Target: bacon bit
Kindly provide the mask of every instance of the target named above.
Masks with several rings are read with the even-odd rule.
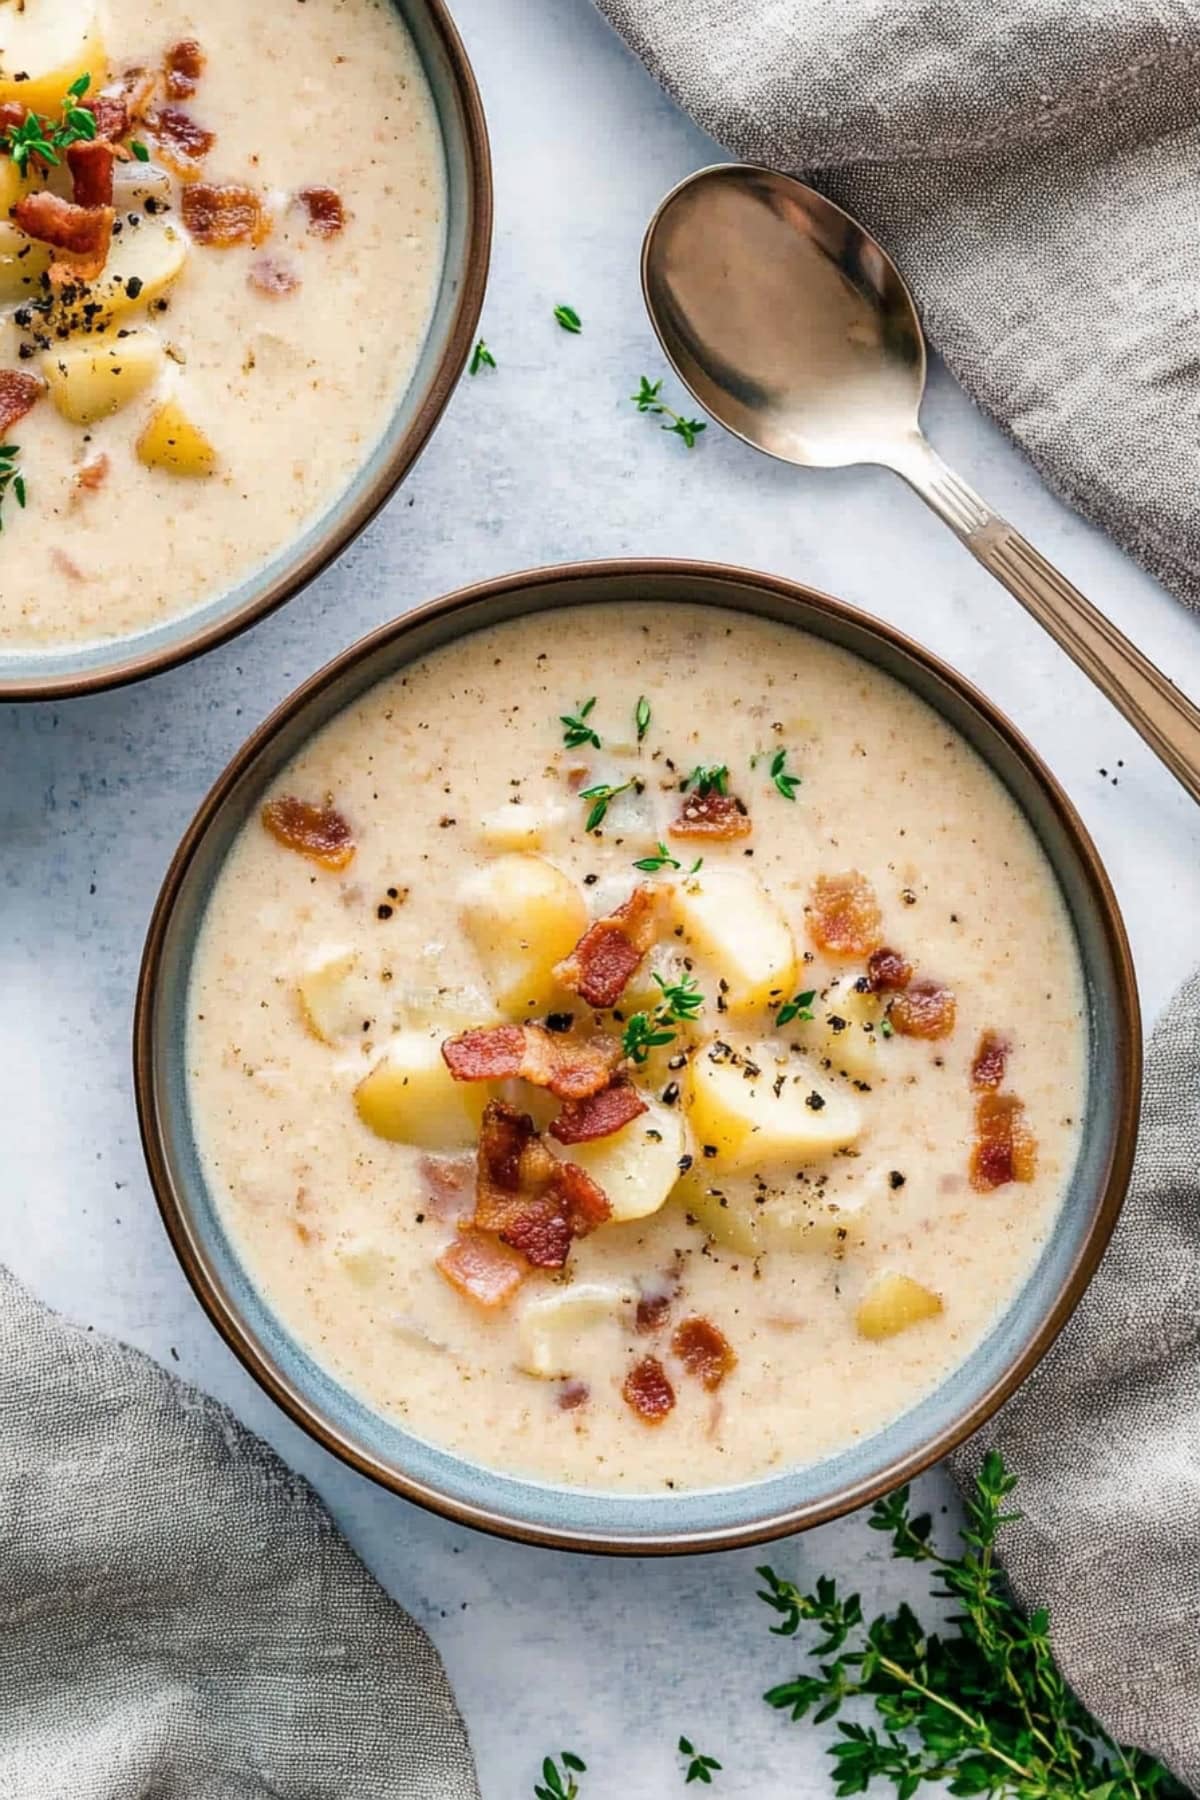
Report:
[[[496,1234],[537,1268],[558,1269],[565,1265],[573,1238],[584,1236],[610,1216],[610,1205],[602,1191],[581,1168],[560,1162],[547,1150],[528,1115],[520,1114],[502,1102],[492,1101],[485,1110],[479,1143],[474,1227]]]
[[[0,133],[5,133],[17,129],[24,124],[27,116],[27,108],[18,101],[5,101],[0,103]]]
[[[620,1052],[616,1044],[582,1043],[551,1032],[536,1024],[480,1027],[445,1041],[441,1052],[453,1078],[462,1081],[495,1080],[521,1078],[566,1100],[585,1099],[608,1086]]]
[[[308,214],[308,230],[311,235],[327,239],[339,235],[346,223],[346,214],[340,195],[333,188],[326,186],[312,186],[300,190],[296,197]]]
[[[647,1356],[637,1363],[627,1376],[622,1389],[623,1397],[632,1410],[649,1426],[659,1426],[675,1405],[675,1393],[661,1363],[654,1356]]]
[[[347,868],[354,856],[356,847],[349,824],[328,799],[322,807],[292,796],[285,796],[264,805],[261,816],[264,827],[281,844],[320,863],[334,872]]]
[[[45,390],[45,383],[41,378],[21,371],[0,369],[0,439],[31,410]]]
[[[701,1382],[707,1391],[714,1392],[737,1364],[737,1356],[724,1334],[705,1317],[692,1317],[682,1322],[673,1334],[672,1349],[689,1373]]]
[[[472,1181],[476,1161],[470,1156],[463,1157],[423,1155],[417,1168],[423,1188],[421,1204],[426,1211],[441,1223],[457,1222],[471,1210],[473,1204]]]
[[[72,179],[74,202],[81,207],[112,207],[114,188],[113,170],[117,154],[114,144],[101,137],[91,141],[84,141],[73,144],[67,149],[67,159]]]
[[[647,1104],[630,1084],[619,1082],[583,1100],[570,1100],[548,1127],[550,1134],[562,1144],[568,1145],[592,1141],[611,1135],[648,1110]]]
[[[96,123],[97,138],[116,144],[131,131],[131,119],[127,101],[121,94],[105,93],[99,95],[92,101],[82,103],[84,109],[92,112]]]
[[[877,899],[871,882],[856,869],[835,875],[818,877],[813,887],[809,926],[814,942],[828,954],[841,957],[868,957],[881,947],[881,917]]]
[[[75,480],[77,488],[89,492],[96,492],[101,489],[108,477],[111,467],[111,460],[105,451],[90,456],[81,464],[76,473]],[[0,374],[0,382],[4,378]]]
[[[867,966],[867,977],[872,993],[899,992],[908,987],[913,975],[912,965],[902,954],[889,948],[883,947],[871,953]]]
[[[652,1334],[662,1329],[667,1322],[670,1314],[673,1298],[672,1294],[665,1291],[651,1293],[644,1293],[638,1300],[635,1316],[635,1327],[638,1333],[645,1335]]]
[[[573,1236],[581,1238],[611,1218],[611,1205],[604,1191],[585,1170],[573,1163],[559,1163],[556,1181],[556,1190],[566,1210]]]
[[[59,546],[51,546],[50,555],[51,561],[58,573],[77,583],[84,583],[88,578],[85,572],[73,558]]]
[[[594,923],[576,945],[570,956],[556,966],[554,974],[558,981],[594,1008],[613,1007],[657,936],[660,892],[647,884],[637,888],[631,897],[611,914]]]
[[[494,1309],[508,1302],[525,1277],[527,1267],[518,1256],[491,1237],[467,1228],[460,1233],[435,1261],[437,1269],[459,1293],[487,1309]]]
[[[1011,1182],[1030,1182],[1036,1170],[1037,1148],[1036,1141],[1026,1122],[1024,1104],[1015,1096],[986,1091],[980,1095],[976,1105],[975,1137],[970,1166],[971,1186],[978,1191],[990,1191]]]
[[[200,164],[217,143],[216,134],[204,126],[182,106],[164,105],[144,117],[144,129],[155,143],[160,160],[186,183],[198,183],[201,172]],[[234,192],[250,195],[251,190],[235,187]],[[225,192],[225,188],[215,188],[214,192]],[[187,193],[185,188],[184,202],[186,209]],[[200,237],[201,242],[210,241]]]
[[[980,1038],[971,1069],[971,1084],[976,1089],[999,1089],[1003,1082],[1011,1047],[1010,1040],[991,1030],[985,1030]]]
[[[578,1380],[570,1380],[565,1382],[559,1391],[557,1400],[558,1410],[567,1412],[576,1410],[585,1405],[590,1398],[590,1389],[586,1383]]]
[[[173,98],[180,99],[189,97],[195,93],[208,62],[205,54],[197,39],[182,39],[169,48],[164,59],[164,69],[167,93]]]
[[[694,789],[686,795],[679,817],[668,826],[669,835],[676,838],[699,838],[717,840],[734,840],[750,835],[753,827],[744,803],[734,795],[718,793],[715,789],[703,794]]]
[[[891,1003],[887,1014],[893,1029],[899,1035],[926,1040],[940,1040],[950,1035],[956,1023],[956,998],[952,990],[934,980],[924,979],[913,983]]]
[[[301,285],[301,277],[292,265],[277,257],[265,256],[258,259],[252,264],[248,273],[248,283],[258,291],[271,298],[279,298],[296,291]]]
[[[30,237],[46,243],[61,254],[51,263],[50,280],[57,285],[95,280],[103,271],[110,249],[115,215],[112,206],[82,207],[48,191],[40,191],[21,197],[11,210],[13,221]]]
[[[128,66],[119,76],[112,80],[93,98],[85,100],[82,104],[96,116],[98,133],[114,141],[124,138],[136,123],[143,122],[163,83],[163,76],[158,69],[138,64]]]
[[[264,210],[260,196],[248,187],[236,184],[197,183],[183,189],[182,212],[184,222],[195,241],[208,247],[223,248],[248,243],[258,246],[270,235],[272,221]]]

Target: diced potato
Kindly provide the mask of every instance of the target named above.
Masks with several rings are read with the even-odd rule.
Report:
[[[509,803],[485,815],[480,823],[479,835],[486,847],[493,852],[534,851],[541,845],[547,822],[545,810],[526,803]]]
[[[495,859],[467,881],[460,894],[464,927],[478,955],[497,1005],[506,1013],[519,1019],[545,1010],[558,991],[553,975],[554,965],[569,955],[589,924],[585,902],[575,883],[554,865],[537,855],[514,853]]]
[[[790,1039],[793,1034],[822,1061],[828,1059],[833,1073],[868,1082],[879,1073],[881,1061],[881,1041],[878,1025],[883,1015],[883,1006],[878,995],[858,990],[854,974],[847,974],[833,982],[813,1006],[814,1018],[811,1023],[783,1028]]]
[[[12,0],[0,6],[0,103],[14,101],[29,109],[58,119],[67,90],[84,72],[90,75],[93,89],[101,84],[107,72],[98,0]]]
[[[860,1335],[871,1340],[886,1339],[943,1312],[943,1302],[940,1296],[904,1274],[886,1273],[873,1282],[860,1301],[856,1314],[856,1326]]]
[[[710,1173],[732,1169],[762,1172],[782,1162],[806,1163],[824,1160],[860,1136],[862,1114],[853,1096],[813,1077],[811,1065],[779,1056],[779,1046],[767,1041],[729,1050],[718,1040],[692,1057],[688,1069],[688,1121],[698,1145],[713,1152],[704,1159]]]
[[[394,996],[400,1025],[407,1027],[437,1028],[446,1036],[466,1028],[500,1022],[502,1017],[492,998],[477,986],[456,984],[440,985],[398,984]]]
[[[89,288],[89,303],[102,306],[107,318],[115,318],[137,307],[144,307],[164,292],[180,275],[187,260],[189,249],[188,238],[179,225],[162,216],[144,215],[140,226],[135,229],[127,227],[115,241],[105,271]]]
[[[835,1254],[854,1248],[860,1237],[859,1227],[867,1196],[858,1186],[828,1199],[813,1189],[801,1187],[765,1192],[744,1178],[707,1175],[705,1167],[696,1166],[680,1179],[672,1199],[700,1224],[715,1243],[751,1257],[778,1250]]]
[[[335,1254],[336,1260],[355,1285],[360,1288],[366,1290],[376,1287],[383,1281],[389,1270],[389,1260],[383,1251],[375,1244],[366,1239],[356,1238],[339,1247]]]
[[[638,1296],[632,1285],[601,1282],[580,1282],[524,1303],[517,1321],[520,1366],[529,1374],[548,1379],[579,1373],[590,1360],[587,1339],[592,1339],[592,1356],[596,1355],[596,1334],[627,1330]]]
[[[441,1056],[442,1035],[413,1030],[400,1032],[390,1042],[383,1055],[355,1091],[355,1106],[364,1124],[379,1137],[427,1149],[450,1150],[467,1148],[477,1143],[483,1111],[490,1094],[489,1083],[455,1083]]]
[[[685,943],[712,965],[714,975],[729,984],[724,996],[728,1010],[739,1011],[776,1005],[792,995],[796,969],[795,945],[788,924],[755,875],[744,869],[714,867],[677,882],[673,893],[676,921],[684,927]]]
[[[660,1210],[678,1179],[680,1160],[687,1151],[687,1128],[679,1109],[651,1100],[648,1110],[618,1131],[598,1140],[566,1147],[565,1158],[581,1166],[603,1190],[611,1204],[613,1221],[619,1223],[639,1219]]]
[[[42,278],[49,266],[51,253],[47,246],[30,239],[5,217],[0,216],[0,307],[16,306],[32,297],[40,297]],[[0,171],[5,167],[5,160],[0,158]]]
[[[217,465],[217,452],[209,439],[187,416],[177,401],[171,400],[164,403],[155,413],[137,441],[136,451],[140,461],[149,467],[159,467],[176,476],[198,478],[212,476]]]
[[[297,995],[303,1020],[311,1033],[326,1044],[335,1045],[348,1036],[360,1033],[364,1017],[364,985],[361,974],[361,958],[353,949],[333,949],[321,952],[303,972],[297,984]]]
[[[154,333],[134,331],[121,338],[108,335],[66,342],[42,353],[41,366],[53,404],[64,418],[73,424],[90,425],[123,409],[158,378],[164,363],[162,343]]]

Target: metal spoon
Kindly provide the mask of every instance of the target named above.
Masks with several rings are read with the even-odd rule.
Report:
[[[919,429],[919,412],[926,376],[926,349],[915,305],[890,258],[852,217],[794,178],[753,166],[721,165],[694,173],[667,196],[647,229],[641,274],[648,311],[667,356],[698,402],[720,423],[753,446],[785,461],[807,466],[884,465],[902,476],[992,574],[1010,590],[1120,710],[1193,797],[1200,801],[1200,712],[1091,603],[943,462]]]

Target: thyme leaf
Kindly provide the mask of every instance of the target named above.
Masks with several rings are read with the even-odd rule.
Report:
[[[630,397],[640,413],[669,418],[671,422],[662,426],[663,430],[679,436],[689,450],[695,447],[699,434],[706,430],[706,422],[685,418],[665,403],[661,396],[662,378],[652,384],[644,374],[640,379],[639,391]]]

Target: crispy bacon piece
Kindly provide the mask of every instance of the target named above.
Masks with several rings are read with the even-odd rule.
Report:
[[[585,1405],[590,1397],[590,1388],[583,1381],[572,1379],[564,1382],[558,1393],[557,1404],[560,1411],[574,1411]]]
[[[869,957],[882,946],[881,917],[878,903],[872,884],[860,871],[852,870],[836,875],[818,877],[813,886],[808,922],[811,935],[818,948],[833,956],[849,958]]]
[[[4,134],[23,125],[27,116],[27,108],[18,101],[5,101],[0,103],[0,134]]]
[[[622,1390],[625,1401],[646,1425],[655,1426],[661,1424],[675,1405],[675,1393],[661,1363],[654,1356],[645,1356],[633,1367],[625,1379]]]
[[[45,383],[41,378],[22,371],[0,369],[0,441],[4,438],[11,427],[20,421],[32,408],[45,391]]]
[[[96,123],[97,138],[116,144],[130,133],[132,123],[127,102],[122,95],[115,93],[101,93],[92,101],[83,103],[86,109],[93,113]]]
[[[975,1136],[970,1165],[971,1186],[981,1192],[990,1191],[1011,1182],[1029,1182],[1036,1171],[1037,1144],[1025,1118],[1024,1105],[1016,1096],[984,1090],[976,1102]]]
[[[724,1334],[705,1317],[692,1317],[681,1322],[672,1336],[672,1349],[690,1375],[698,1379],[707,1391],[714,1392],[737,1364],[737,1356]]]
[[[694,789],[685,796],[679,817],[668,826],[669,836],[686,839],[733,840],[750,835],[753,827],[744,803],[736,796],[711,790],[704,794]]]
[[[117,156],[116,147],[104,138],[98,137],[91,141],[82,141],[71,145],[67,151],[67,159],[72,179],[75,204],[84,207],[112,207],[114,191],[113,169]]]
[[[445,1279],[461,1294],[487,1309],[494,1309],[508,1302],[525,1277],[527,1266],[520,1257],[493,1237],[465,1228],[437,1258],[436,1266]]]
[[[475,1162],[472,1156],[424,1155],[419,1162],[418,1171],[422,1186],[420,1205],[423,1210],[441,1222],[457,1222],[472,1210]]]
[[[611,1086],[581,1100],[568,1100],[562,1111],[549,1125],[549,1132],[560,1143],[567,1145],[593,1141],[615,1133],[647,1110],[647,1104],[629,1083],[617,1082]]]
[[[89,493],[97,492],[102,488],[109,475],[112,461],[106,452],[89,455],[78,468],[75,478],[77,488]]]
[[[98,134],[117,142],[126,137],[135,125],[144,121],[164,81],[160,69],[138,64],[128,66],[96,95],[81,102],[95,116]]]
[[[257,291],[271,298],[277,299],[294,292],[301,286],[301,278],[297,270],[289,263],[280,258],[268,255],[259,258],[252,264],[248,273],[248,283]]]
[[[559,1162],[544,1145],[529,1116],[495,1100],[485,1110],[479,1143],[474,1227],[497,1235],[537,1268],[558,1269],[565,1265],[573,1239],[587,1234],[609,1217],[611,1208],[602,1191],[581,1168]]]
[[[908,987],[913,975],[912,965],[900,952],[882,946],[870,955],[867,966],[867,980],[873,993],[899,992]]]
[[[145,115],[144,124],[147,135],[153,139],[160,160],[186,183],[197,183],[201,172],[200,165],[216,143],[216,134],[205,127],[185,108],[167,104]],[[233,193],[247,196],[253,201],[256,212],[260,210],[257,198],[249,189],[238,187],[214,187],[209,190],[216,194]],[[185,219],[188,194],[185,189]],[[209,242],[206,238],[198,236],[198,241]],[[245,241],[238,237],[227,241]]]
[[[207,64],[206,55],[198,41],[192,38],[185,38],[169,47],[164,59],[164,70],[167,94],[174,99],[188,98],[195,93]]]
[[[261,816],[264,827],[282,845],[308,857],[334,872],[346,869],[354,857],[356,846],[349,824],[328,799],[320,806],[293,796],[285,796],[264,804]]]
[[[641,1294],[637,1303],[635,1315],[635,1328],[639,1334],[650,1335],[662,1329],[668,1321],[674,1296],[664,1289]]]
[[[337,191],[327,186],[311,186],[300,190],[295,198],[308,214],[308,230],[311,235],[323,238],[331,238],[338,235],[344,228],[346,220],[345,209],[341,198]]]
[[[611,914],[595,922],[578,942],[570,956],[556,966],[554,973],[557,980],[595,1009],[615,1006],[626,985],[656,938],[659,912],[659,892],[645,884],[637,888],[631,897]]]
[[[1011,1049],[1010,1041],[1000,1034],[989,1029],[982,1032],[971,1068],[971,1084],[976,1089],[999,1089],[1003,1082]]]
[[[184,222],[195,241],[208,247],[226,248],[241,244],[260,245],[270,233],[273,224],[264,209],[259,195],[248,187],[237,184],[195,183],[183,189],[182,212]]]
[[[48,191],[39,191],[21,197],[12,209],[11,215],[16,224],[30,237],[49,244],[57,253],[50,270],[50,281],[60,285],[71,281],[86,282],[94,280],[102,273],[108,257],[115,215],[111,205],[80,206]]]
[[[951,989],[929,978],[914,982],[893,1000],[888,1010],[888,1017],[895,1032],[900,1035],[927,1040],[941,1040],[953,1032],[956,1019],[956,997]]]
[[[468,1081],[522,1078],[566,1100],[585,1099],[609,1085],[620,1051],[615,1044],[583,1043],[549,1031],[537,1024],[488,1026],[470,1030],[444,1042],[442,1056],[455,1080]]]

